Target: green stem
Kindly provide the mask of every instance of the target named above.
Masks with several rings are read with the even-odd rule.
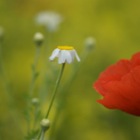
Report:
[[[42,46],[36,46],[36,50],[34,60],[32,67],[32,76],[31,83],[29,89],[29,98],[27,102],[27,108],[28,118],[29,120],[27,122],[27,132],[29,133],[31,128],[30,127],[30,121],[31,121],[30,117],[30,113],[28,109],[30,108],[30,102],[34,92],[36,77],[37,79],[38,73],[37,74],[36,69],[38,62],[40,54],[40,47]]]
[[[38,72],[37,74],[36,69],[38,62],[40,54],[40,46],[36,46],[36,51],[33,65],[32,66],[32,78],[30,87],[29,94],[31,97],[33,94],[34,89],[35,85],[35,82],[38,75],[37,76]]]
[[[51,110],[51,108],[53,104],[57,91],[58,87],[59,87],[60,81],[62,77],[63,71],[64,71],[65,63],[63,63],[62,66],[60,73],[56,82],[55,88],[54,88],[53,92],[50,103],[48,109],[47,113],[46,114],[45,118],[48,118],[49,114]],[[40,138],[43,132],[41,131],[43,131],[42,129],[39,133],[38,138],[36,139],[40,140]]]
[[[40,139],[38,140],[44,140],[45,132],[42,128]]]
[[[63,63],[62,66],[60,73],[56,82],[56,83],[52,96],[48,109],[47,113],[46,114],[45,118],[48,118],[50,111],[54,101],[57,91],[58,87],[60,83],[60,81],[62,77],[63,71],[64,71],[65,63]]]
[[[65,105],[66,99],[66,95],[67,91],[71,86],[74,80],[75,79],[80,68],[85,61],[89,54],[89,52],[84,50],[81,56],[81,60],[82,60],[80,64],[76,65],[74,65],[74,71],[70,77],[70,78],[65,84],[64,86],[63,84],[63,88],[59,91],[62,92],[61,97],[60,95],[60,100],[55,113],[52,126],[51,125],[51,129],[50,136],[49,137],[53,139],[52,137],[56,136],[54,135],[56,123],[57,123],[60,115],[61,115],[62,107],[66,106]]]
[[[36,106],[34,109],[34,117],[33,128],[35,131],[36,127],[37,117],[38,112],[38,108]]]
[[[64,84],[62,89],[59,91],[62,93],[59,100],[59,105],[58,103],[57,108],[53,119],[53,123],[51,127],[51,131],[49,137],[51,138],[55,136],[54,134],[55,130],[56,123],[57,123],[63,107],[65,106],[66,99],[66,95],[67,91],[71,86],[73,82],[77,75],[79,69],[81,65],[79,64],[80,65],[75,65],[75,69],[71,76],[70,75],[70,79]]]

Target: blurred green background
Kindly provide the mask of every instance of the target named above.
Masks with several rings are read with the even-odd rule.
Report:
[[[138,117],[132,116],[116,110],[108,110],[96,102],[97,99],[101,98],[99,94],[92,88],[93,83],[97,78],[100,72],[104,70],[109,65],[122,58],[130,58],[133,53],[139,51],[140,47],[140,7],[140,1],[136,0],[72,0],[68,1],[62,0],[0,0],[0,24],[4,29],[5,33],[3,49],[3,57],[5,72],[10,82],[13,93],[12,95],[15,100],[16,107],[19,113],[18,117],[13,111],[14,119],[11,115],[8,103],[8,97],[4,90],[4,82],[2,77],[0,81],[0,140],[22,140],[26,134],[26,124],[24,119],[25,99],[25,94],[28,90],[31,79],[31,65],[33,62],[35,50],[33,39],[34,34],[39,31],[45,35],[45,43],[42,48],[42,55],[47,43],[50,45],[49,56],[54,48],[58,45],[74,45],[80,55],[84,48],[84,41],[87,37],[92,36],[96,39],[96,47],[82,64],[75,78],[71,85],[67,90],[67,95],[65,99],[65,103],[63,106],[61,114],[57,120],[57,123],[52,140],[104,140],[140,140],[140,120]],[[36,25],[34,20],[36,15],[43,11],[53,11],[57,12],[63,16],[64,20],[59,29],[56,33],[52,35],[51,40],[48,34],[44,28]],[[66,68],[61,86],[62,86],[69,77],[69,70],[72,65],[67,65]],[[44,61],[47,57],[42,56],[39,61],[38,71],[41,71],[44,66]],[[36,93],[40,89],[43,77],[40,76],[36,83]],[[48,67],[42,71],[50,70]],[[18,121],[18,126],[15,122]],[[58,70],[60,67],[58,64]]]

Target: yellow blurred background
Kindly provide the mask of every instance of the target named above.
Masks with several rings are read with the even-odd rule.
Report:
[[[44,61],[47,57],[43,53],[48,43],[50,48],[47,54],[50,55],[52,50],[58,45],[74,45],[79,55],[82,54],[84,47],[84,41],[87,37],[91,36],[95,38],[97,43],[95,48],[81,65],[75,79],[67,90],[65,101],[62,111],[57,123],[52,140],[133,140],[140,140],[140,120],[138,117],[132,116],[116,110],[108,110],[95,101],[101,97],[92,87],[100,72],[104,70],[109,65],[122,58],[130,58],[133,53],[139,51],[140,47],[140,1],[136,0],[72,0],[68,1],[64,0],[0,0],[0,24],[4,29],[3,58],[5,72],[10,82],[13,91],[12,95],[19,114],[18,116],[10,111],[8,103],[8,96],[4,90],[4,82],[2,77],[0,81],[0,140],[22,140],[26,134],[26,126],[24,118],[25,100],[25,95],[28,91],[31,78],[31,65],[33,62],[35,51],[33,39],[34,34],[39,31],[43,33],[45,37],[45,42],[42,48],[42,55],[39,61],[38,71],[42,71],[42,67],[45,68],[43,71],[49,71],[49,65],[44,67]],[[36,25],[35,20],[35,16],[41,11],[54,11],[63,16],[64,20],[60,26],[58,31],[49,36],[47,31],[42,27]],[[61,86],[62,86],[69,77],[69,73],[71,66],[67,64],[66,68]],[[38,92],[42,82],[43,76],[40,76],[36,83],[36,92]],[[60,67],[58,64],[58,70]],[[18,126],[16,123],[18,120]],[[44,110],[46,109],[44,105]]]

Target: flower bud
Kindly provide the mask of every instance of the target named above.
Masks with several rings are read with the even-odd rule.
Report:
[[[42,129],[45,131],[49,129],[50,127],[50,121],[47,119],[43,119],[40,124],[41,124]]]
[[[38,32],[34,35],[34,41],[37,46],[41,46],[44,40],[44,37],[42,33]]]
[[[32,98],[32,101],[31,101],[34,106],[37,106],[39,103],[39,99],[37,98]]]
[[[1,26],[0,28],[0,41],[2,41],[4,37],[4,30]]]
[[[92,37],[88,37],[85,41],[85,46],[87,51],[91,51],[95,46],[96,44],[96,40]]]

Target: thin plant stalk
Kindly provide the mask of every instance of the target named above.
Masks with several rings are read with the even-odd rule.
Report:
[[[50,46],[52,45],[53,39],[53,33],[47,33],[46,31],[46,41],[47,39],[45,46],[43,56],[44,54],[44,61],[45,59],[44,64],[45,68],[44,66],[45,72],[43,70],[44,74],[44,76],[41,86],[40,91],[41,103],[44,98],[44,94],[45,96],[47,91],[48,91],[49,87],[49,82],[47,82],[51,80],[51,79],[49,75],[46,70],[48,67],[52,67],[53,66],[49,63],[48,62],[48,53],[50,53]],[[43,99],[42,97],[43,95]]]
[[[65,63],[63,63],[62,66],[59,76],[56,82],[56,83],[52,96],[48,109],[47,113],[46,114],[45,118],[48,118],[50,111],[54,101],[57,91],[58,87],[59,87],[60,81],[62,77],[63,71],[64,71]]]
[[[29,98],[27,104],[27,109],[31,108],[30,107],[30,102],[32,97],[33,97],[35,85],[36,80],[38,76],[37,69],[36,71],[38,63],[40,54],[40,47],[42,46],[37,45],[36,48],[35,57],[34,58],[34,62],[32,66],[32,77],[30,86],[29,91]],[[28,114],[28,118],[29,116],[27,123],[27,132],[29,133],[31,128],[30,127],[31,120],[30,119],[30,114],[27,110]],[[36,118],[36,116],[33,117]],[[33,120],[36,121],[36,119]],[[34,123],[35,125],[35,122]]]
[[[32,98],[33,95],[35,84],[36,79],[38,75],[38,72],[37,74],[36,69],[38,62],[40,54],[40,46],[36,46],[36,51],[33,65],[32,66],[32,77],[30,87],[29,94]]]
[[[42,130],[41,133],[40,139],[38,140],[44,140],[45,132],[46,131]]]
[[[53,91],[50,103],[49,102],[49,106],[47,112],[45,116],[46,120],[48,118],[53,104],[57,91],[58,88],[62,77],[63,72],[65,67],[65,63],[63,63],[62,66],[61,70],[59,74],[58,78],[56,82],[56,84]],[[43,132],[42,133],[43,130],[40,131],[42,132],[39,132],[38,140],[39,139],[40,140],[41,135]]]
[[[38,111],[38,107],[34,107],[34,117],[33,128],[35,129],[36,128],[37,116]]]

